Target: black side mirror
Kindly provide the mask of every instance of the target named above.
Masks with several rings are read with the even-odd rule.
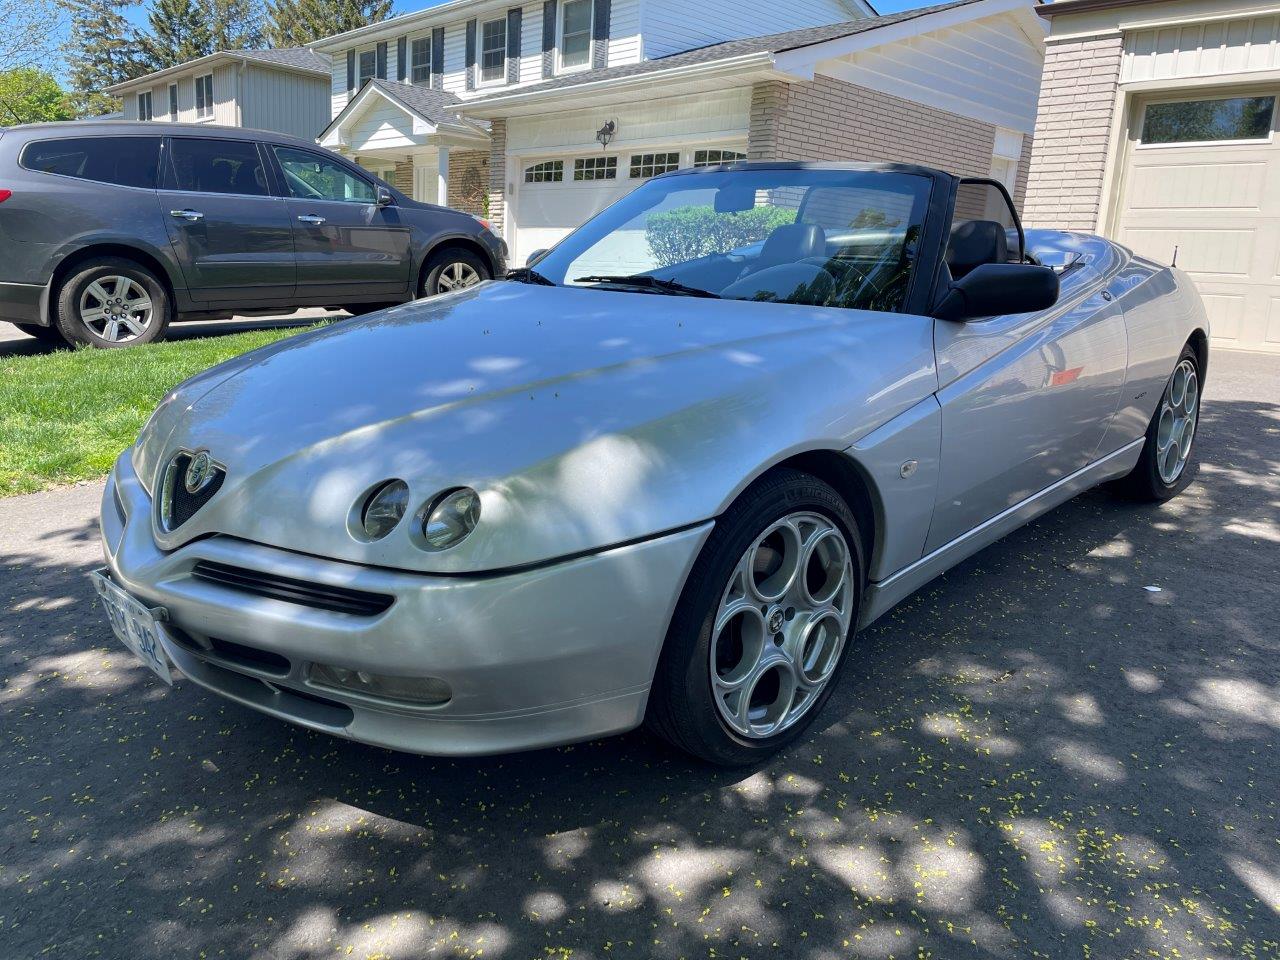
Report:
[[[549,248],[540,248],[533,251],[526,259],[526,266],[532,266],[543,256],[547,253]]]
[[[1029,313],[1049,309],[1057,303],[1060,291],[1059,276],[1050,268],[1032,264],[981,264],[959,280],[954,281],[933,312],[934,317],[945,320],[962,321],[993,316]]]
[[[376,195],[377,197],[377,206],[381,208],[394,205],[395,201],[393,195],[384,187],[378,187]]]

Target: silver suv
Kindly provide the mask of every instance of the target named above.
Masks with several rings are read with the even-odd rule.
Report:
[[[506,247],[484,221],[455,210],[414,201],[359,166],[308,141],[260,131],[202,125],[95,121],[21,126],[0,131],[0,317],[37,338],[103,347],[131,346],[159,339],[171,321],[287,312],[306,305],[361,312],[478,283],[505,272]]]

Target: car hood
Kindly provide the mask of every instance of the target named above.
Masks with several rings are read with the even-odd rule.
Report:
[[[617,514],[644,510],[643,480],[654,471],[697,469],[674,446],[696,448],[708,432],[741,431],[750,417],[751,391],[776,344],[825,335],[861,340],[848,321],[862,316],[875,329],[888,315],[510,283],[489,283],[470,291],[406,305],[298,335],[208,371],[174,391],[146,428],[133,463],[151,490],[162,467],[178,450],[207,450],[226,470],[226,482],[213,500],[176,532],[155,534],[162,548],[213,532],[358,562],[444,573],[516,566],[620,541],[654,520],[622,520]],[[476,532],[455,549],[434,555],[417,548],[404,523],[387,540],[365,544],[350,532],[354,508],[370,490],[389,478],[403,478],[412,488],[412,511],[453,486],[472,486],[481,492],[482,520]],[[872,379],[903,394],[890,407],[930,392],[916,358]],[[691,519],[676,509],[671,520]]]

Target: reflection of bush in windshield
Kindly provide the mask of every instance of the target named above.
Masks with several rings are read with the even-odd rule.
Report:
[[[689,205],[649,216],[646,227],[646,238],[649,249],[659,267],[673,266],[716,253],[722,253],[765,240],[775,228],[795,222],[796,210],[774,206],[762,206],[740,212],[718,212],[710,205]]]

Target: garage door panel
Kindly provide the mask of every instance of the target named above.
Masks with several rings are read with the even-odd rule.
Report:
[[[1216,212],[1234,211],[1238,212],[1261,211],[1266,187],[1268,163],[1261,161],[1227,164],[1212,162],[1188,163],[1163,163],[1135,168],[1131,180],[1129,210],[1133,212],[1206,210]]]
[[[1176,248],[1179,267],[1198,279],[1221,280],[1226,278],[1246,280],[1252,275],[1256,233],[1254,229],[1187,228],[1183,229],[1149,229],[1132,227],[1123,231],[1122,240],[1142,254],[1165,263],[1172,262]]]
[[[1246,303],[1246,297],[1241,294],[1216,294],[1202,291],[1202,297],[1212,333],[1212,339],[1228,342],[1239,340],[1242,334]]]
[[[1275,296],[1270,299],[1267,323],[1264,335],[1264,342],[1272,348],[1280,348],[1280,296]]]

